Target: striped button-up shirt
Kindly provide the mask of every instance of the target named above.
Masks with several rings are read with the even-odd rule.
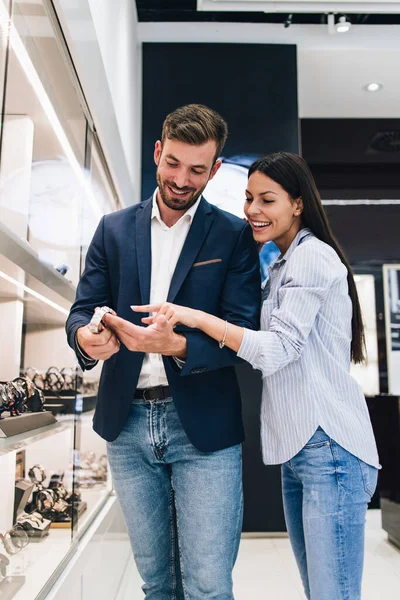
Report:
[[[364,396],[358,384],[350,375],[350,360],[352,305],[348,291],[347,270],[334,250],[314,236],[306,227],[299,232],[284,256],[280,256],[269,268],[269,276],[263,285],[263,303],[261,317],[261,331],[246,330],[238,355],[263,373],[263,392],[261,416],[261,433],[264,463],[269,464],[283,463],[295,456],[306,444],[319,426],[334,440],[351,453],[372,466],[379,467],[376,445]]]

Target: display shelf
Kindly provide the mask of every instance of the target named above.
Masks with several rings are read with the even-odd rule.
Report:
[[[76,289],[74,285],[63,276],[54,268],[41,262],[36,251],[25,241],[13,233],[4,223],[0,223],[0,253],[13,263],[21,268],[37,280],[66,300],[70,302],[74,302]]]
[[[71,529],[51,529],[48,536],[39,542],[31,542],[24,551],[11,557],[11,563],[12,573],[16,575],[23,575],[25,579],[25,584],[14,597],[14,600],[31,600],[38,597],[46,583],[54,576],[66,559],[68,554],[69,560],[76,550],[79,541],[106,506],[109,501],[114,501],[109,491],[103,490],[103,494],[93,490],[85,490],[85,500],[88,504],[85,519],[80,518],[79,535],[75,535],[73,540],[71,536]],[[1,585],[0,587],[0,598],[1,596]]]
[[[71,429],[73,426],[73,420],[64,420],[53,424],[43,427],[21,434],[13,436],[10,438],[4,438],[0,439],[0,455],[27,447],[31,444],[59,433],[67,429]]]
[[[40,542],[34,543],[30,543],[24,551],[12,557],[11,567],[16,573],[20,572],[26,577],[25,584],[18,592],[15,596],[13,600],[30,600],[36,598],[46,583],[57,569],[71,549],[72,545],[70,530],[51,530],[48,536]]]

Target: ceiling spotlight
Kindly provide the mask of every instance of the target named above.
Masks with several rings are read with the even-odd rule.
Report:
[[[342,33],[347,32],[350,30],[351,26],[351,22],[348,20],[346,16],[340,16],[338,22],[335,27],[337,32],[338,33]]]
[[[367,91],[370,92],[375,92],[380,91],[383,87],[383,85],[379,83],[373,82],[368,84],[363,88]]]
[[[284,27],[287,28],[291,26],[293,18],[293,14],[289,14],[285,21],[284,22]]]

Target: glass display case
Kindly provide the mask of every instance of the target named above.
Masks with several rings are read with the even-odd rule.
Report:
[[[34,3],[0,1],[0,96],[2,104],[0,138],[0,328],[1,334],[0,391],[0,597],[5,600],[31,600],[38,598],[49,580],[73,551],[74,546],[106,501],[112,490],[104,441],[91,430],[101,364],[87,374],[80,371],[74,354],[67,344],[64,327],[84,262],[86,250],[100,216],[120,207],[117,195],[74,73],[50,2],[38,0]]]

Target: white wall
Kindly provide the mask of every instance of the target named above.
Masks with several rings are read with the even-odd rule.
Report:
[[[137,30],[138,24],[135,1],[131,0],[119,0],[115,3],[108,0],[89,0],[89,4],[112,97],[117,122],[127,162],[127,166],[133,182],[137,184],[140,180],[141,126],[141,47],[139,43]]]
[[[119,0],[115,3],[108,0],[53,0],[76,69],[111,171],[122,200],[127,206],[140,200],[141,138],[141,60],[140,45],[137,38],[137,18],[134,0]]]

